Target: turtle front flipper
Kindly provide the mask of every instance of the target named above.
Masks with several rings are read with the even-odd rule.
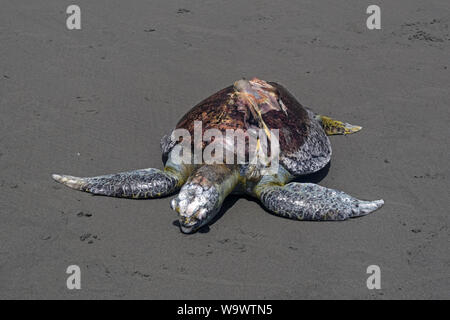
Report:
[[[351,124],[332,119],[332,118],[320,115],[316,115],[316,120],[320,122],[327,135],[342,135],[351,134],[359,131],[363,128],[361,126],[351,125]]]
[[[346,220],[350,218],[362,216],[366,215],[378,209],[384,204],[384,200],[368,201],[359,200],[343,192],[327,188],[311,183],[299,183],[293,182],[283,186],[270,184],[258,187],[258,196],[262,203],[267,209],[276,214],[288,218],[302,220]]]
[[[76,177],[65,175],[52,174],[53,179],[73,189],[87,192],[98,195],[138,199],[155,198],[165,196],[173,193],[178,190],[187,178],[188,173],[181,170],[166,165],[164,171],[152,168],[99,176],[93,177]]]

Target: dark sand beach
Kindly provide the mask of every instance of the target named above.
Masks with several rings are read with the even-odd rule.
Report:
[[[366,24],[368,3],[357,1],[94,1],[76,0],[81,9],[82,30],[66,29],[68,1],[3,1],[0,10],[0,299],[135,299],[432,299],[450,299],[449,244],[450,2],[446,0],[376,1],[381,8],[382,30],[368,30]],[[320,113],[364,127],[355,135],[331,137],[333,157],[328,171],[310,178],[316,183],[346,192],[361,199],[385,199],[385,206],[369,216],[336,223],[290,221],[267,213],[256,200],[234,197],[226,201],[223,215],[213,224],[193,235],[183,235],[176,224],[177,214],[168,206],[172,197],[154,200],[130,200],[94,196],[69,189],[51,180],[51,173],[89,176],[147,167],[162,168],[159,138],[170,131],[183,114],[202,99],[242,77],[255,77],[284,84],[303,104]],[[82,271],[81,290],[66,289],[66,267],[77,264]],[[381,290],[367,290],[367,266],[378,265],[381,269]]]

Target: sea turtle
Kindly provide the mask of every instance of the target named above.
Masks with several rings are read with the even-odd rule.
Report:
[[[203,135],[209,129],[214,129],[220,133],[231,129],[241,130],[246,134],[260,128],[270,141],[277,139],[279,150],[279,164],[274,173],[266,174],[264,165],[251,163],[248,156],[250,152],[247,145],[245,149],[246,161],[239,163],[217,162],[211,163],[174,161],[175,146],[179,146],[184,141],[194,150],[194,143],[174,135],[175,130],[162,138],[161,143],[165,164],[164,170],[151,168],[101,176],[80,178],[71,176],[54,174],[53,179],[69,187],[99,195],[141,199],[167,196],[181,190],[171,203],[172,209],[178,212],[180,229],[184,233],[192,233],[209,222],[218,213],[225,198],[231,193],[247,194],[257,198],[267,210],[277,215],[298,220],[344,220],[365,215],[379,208],[384,204],[384,200],[368,201],[359,200],[343,192],[330,189],[311,183],[291,182],[297,177],[319,171],[329,163],[332,152],[328,135],[354,133],[362,128],[316,114],[302,105],[280,84],[254,78],[250,80],[242,79],[212,95],[195,106],[183,116],[175,128],[194,135],[196,129],[193,123],[202,123],[201,131]],[[204,151],[215,139],[202,139],[199,148]],[[258,136],[256,148],[261,148],[261,140]],[[273,133],[273,129],[278,129],[278,138]]]

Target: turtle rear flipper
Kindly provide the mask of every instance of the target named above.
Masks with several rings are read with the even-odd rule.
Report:
[[[78,177],[54,174],[51,176],[54,180],[74,189],[87,192],[98,195],[139,199],[162,197],[177,191],[184,181],[182,176],[177,172],[173,172],[167,168],[163,171],[151,168],[94,177]]]
[[[352,218],[366,215],[378,209],[384,204],[384,200],[366,201],[359,200],[341,191],[330,189],[311,183],[299,183],[293,182],[284,186],[268,185],[260,188],[259,197],[264,206],[273,213],[288,218],[302,220],[345,220]]]
[[[321,124],[327,135],[342,135],[351,134],[359,131],[363,128],[360,126],[352,125],[348,123],[340,122],[342,121],[335,120],[329,117],[320,115],[316,115],[315,117]]]

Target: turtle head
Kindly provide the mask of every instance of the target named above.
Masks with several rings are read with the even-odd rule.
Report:
[[[204,165],[197,169],[195,172],[182,187],[178,195],[172,200],[171,205],[172,209],[178,213],[180,229],[184,233],[193,233],[210,222],[219,213],[223,202],[227,195],[230,194],[237,184],[239,177],[239,173],[235,166],[215,164],[213,165]]]
[[[172,200],[171,205],[172,209],[178,213],[179,219],[179,225],[182,232],[185,233],[190,234],[195,232],[213,219],[219,211],[220,207],[220,198],[217,189],[213,186],[206,186],[196,183],[190,183],[184,184],[177,197]]]

